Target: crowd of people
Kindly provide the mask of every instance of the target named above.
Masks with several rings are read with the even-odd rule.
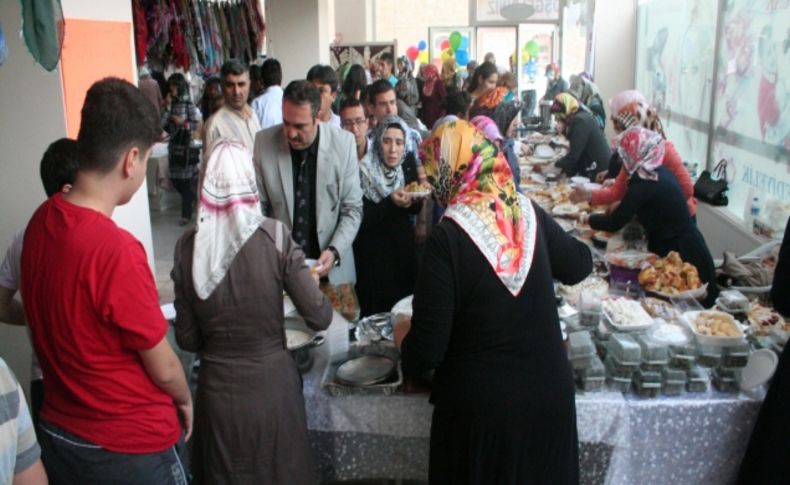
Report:
[[[41,161],[41,176],[48,197],[15,238],[0,272],[0,320],[28,326],[39,371],[32,376],[32,422],[19,386],[0,360],[0,396],[12,396],[16,409],[0,412],[0,424],[14,428],[14,462],[0,464],[0,483],[45,483],[136,483],[317,483],[309,445],[301,377],[285,345],[283,297],[285,291],[310,329],[327,329],[332,319],[331,305],[319,288],[320,282],[355,284],[362,316],[389,311],[398,300],[414,293],[413,318],[394,330],[406,373],[416,377],[434,370],[429,471],[431,483],[578,483],[579,471],[573,378],[562,343],[552,281],[575,285],[592,271],[591,252],[520,191],[519,153],[530,153],[515,134],[522,105],[514,98],[512,75],[501,73],[491,58],[472,66],[465,79],[452,62],[421,66],[416,76],[410,59],[384,54],[372,72],[362,65],[316,66],[283,88],[281,63],[274,58],[251,68],[231,59],[223,65],[219,77],[207,79],[201,100],[193,102],[184,74],[171,74],[163,94],[145,69],[141,70],[140,89],[115,77],[97,81],[86,94],[78,139],[53,142]],[[635,217],[644,226],[650,250],[662,256],[674,249],[698,268],[710,299],[716,297],[712,258],[695,223],[696,206],[689,177],[656,114],[637,91],[622,92],[608,105],[617,136],[610,145],[602,133],[607,120],[600,94],[586,72],[564,82],[556,65],[549,65],[547,99],[571,150],[556,164],[563,173],[608,182],[600,190],[575,189],[572,200],[613,204],[608,214],[588,217],[592,228],[615,231]],[[202,141],[202,155],[193,163],[170,167],[170,177],[183,199],[181,223],[197,220],[178,241],[174,251],[175,333],[180,348],[200,353],[201,364],[194,404],[182,367],[166,337],[168,326],[160,310],[156,288],[142,244],[110,219],[116,207],[127,203],[143,182],[150,152],[163,133]],[[12,299],[19,290],[24,304]]]

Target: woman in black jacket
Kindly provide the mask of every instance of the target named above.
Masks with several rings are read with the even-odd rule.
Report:
[[[574,96],[568,93],[561,93],[555,97],[551,110],[558,123],[558,132],[564,132],[569,141],[569,151],[563,158],[556,162],[556,166],[568,177],[579,175],[585,176],[594,181],[597,174],[607,170],[611,152],[609,146],[603,133],[594,117],[586,107],[578,102]]]

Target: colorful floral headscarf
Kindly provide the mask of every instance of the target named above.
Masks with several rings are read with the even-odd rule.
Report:
[[[629,175],[637,174],[640,178],[654,181],[658,179],[658,174],[654,171],[663,164],[665,152],[665,143],[663,138],[656,132],[640,126],[633,126],[617,137],[615,143],[624,168]]]
[[[376,203],[388,197],[396,190],[405,186],[405,178],[402,168],[402,163],[410,149],[413,150],[415,146],[409,138],[409,128],[403,120],[396,116],[389,116],[377,124],[372,133],[371,138],[372,144],[369,158],[365,157],[360,163],[360,180],[365,197]],[[394,168],[387,166],[384,162],[383,139],[385,132],[392,125],[398,125],[404,134],[404,151],[400,163]]]
[[[503,102],[505,97],[508,93],[508,89],[504,87],[497,87],[487,91],[479,97],[475,99],[470,110],[470,116],[472,117],[480,115],[487,116],[493,119],[496,108]]]
[[[503,136],[496,123],[491,118],[482,115],[478,115],[469,120],[471,124],[481,131],[488,140],[494,142],[498,142],[503,140]]]
[[[504,157],[482,133],[466,121],[460,120],[441,124],[421,145],[421,157],[429,181],[433,186],[436,198],[448,207],[443,216],[451,219],[463,229],[482,253],[506,288],[516,297],[520,292],[529,272],[534,256],[536,237],[536,217],[531,202],[516,192],[511,171]]]
[[[579,111],[587,109],[572,95],[568,93],[560,93],[555,97],[552,105],[550,111],[559,121],[566,121],[569,119]]]

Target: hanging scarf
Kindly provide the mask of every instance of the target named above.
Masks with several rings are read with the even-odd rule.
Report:
[[[60,0],[21,0],[22,29],[25,42],[30,53],[34,59],[38,63],[48,71],[53,71],[59,62],[64,38],[64,18]]]
[[[640,178],[653,181],[658,180],[658,174],[654,171],[663,164],[665,149],[664,139],[656,132],[640,126],[634,126],[625,131],[616,138],[617,151],[623,163],[623,167],[629,175],[637,174]]]
[[[264,220],[260,205],[253,162],[246,148],[238,142],[221,139],[211,147],[211,154],[203,171],[198,204],[197,231],[195,237],[192,272],[195,290],[199,298],[206,300],[223,279],[238,252]]]
[[[406,155],[415,148],[413,141],[409,137],[409,128],[403,120],[396,116],[389,116],[377,124],[372,133],[372,143],[370,156],[363,159],[360,163],[360,178],[363,192],[366,198],[376,203],[390,196],[394,191],[405,186],[405,179],[402,167],[402,163]],[[383,139],[387,128],[393,124],[398,125],[404,133],[404,150],[402,158],[396,167],[389,167],[385,162]]]
[[[437,68],[432,64],[426,64],[423,70],[424,81],[423,88],[423,94],[425,97],[429,97],[432,95],[435,85],[436,81],[439,80],[439,73]]]
[[[517,193],[509,167],[502,154],[498,153],[494,145],[485,139],[482,133],[466,121],[460,120],[442,124],[423,142],[421,157],[428,179],[434,188],[436,199],[447,206],[444,216],[451,219],[464,230],[489,263],[500,280],[512,295],[517,296],[523,287],[531,266],[535,250],[537,222],[533,207],[529,201]]]

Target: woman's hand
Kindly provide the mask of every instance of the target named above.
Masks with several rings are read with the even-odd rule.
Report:
[[[411,206],[412,202],[412,198],[402,187],[391,194],[392,201],[397,207],[404,208]]]
[[[606,179],[607,173],[606,171],[602,171],[597,174],[595,178],[595,182],[601,184],[603,184]]]
[[[575,186],[569,196],[570,201],[575,204],[582,202],[589,202],[591,199],[591,191],[585,188],[580,186]]]

